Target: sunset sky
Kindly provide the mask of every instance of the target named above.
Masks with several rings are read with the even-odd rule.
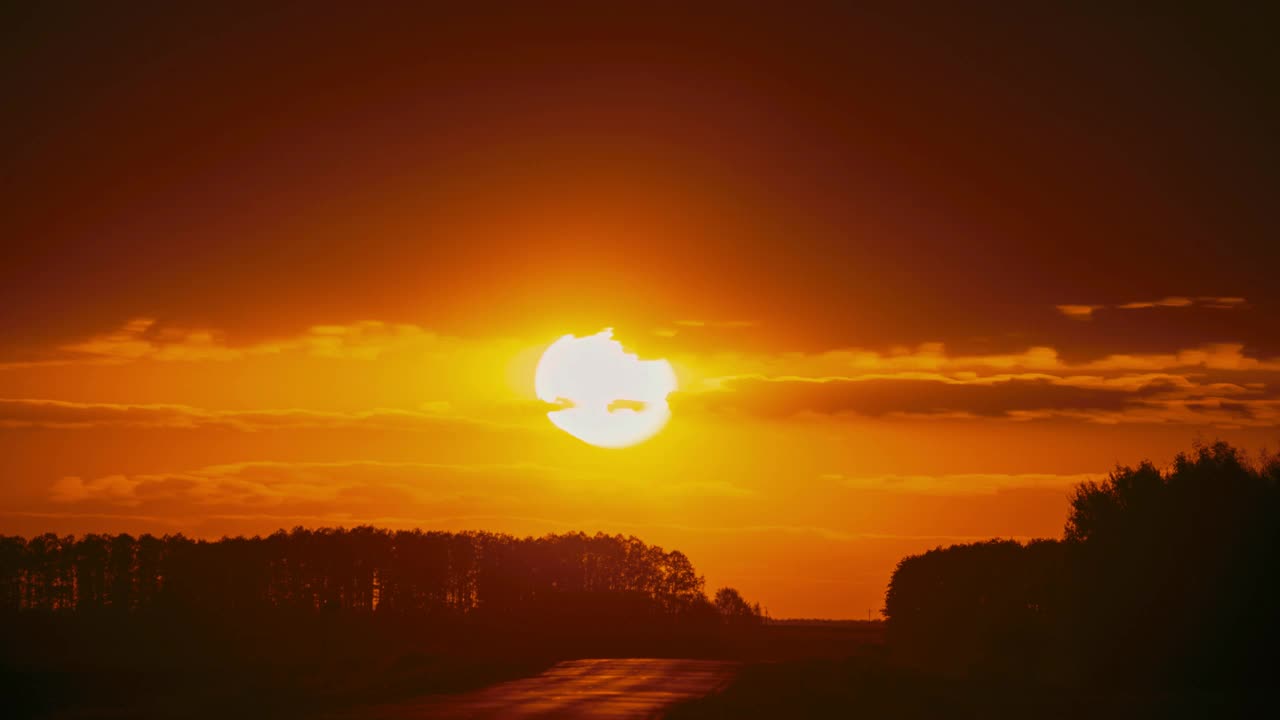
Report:
[[[0,216],[0,533],[175,532],[204,537],[326,525],[627,533],[687,553],[712,587],[731,584],[778,616],[863,617],[881,607],[890,570],[902,555],[973,538],[1059,536],[1072,484],[1147,457],[1163,463],[1196,440],[1226,439],[1253,450],[1280,445],[1280,246],[1275,232],[1280,173],[1277,96],[1262,62],[1273,39],[1252,17],[1064,15],[806,10],[775,18],[736,10],[593,14],[585,4],[511,13],[402,15],[357,2],[359,13],[317,13],[310,4],[160,15],[153,10],[4,10],[3,212]],[[533,389],[538,356],[558,337],[607,329],[641,359],[667,359],[678,377],[668,425],[650,440],[621,450],[592,447],[554,427]]]

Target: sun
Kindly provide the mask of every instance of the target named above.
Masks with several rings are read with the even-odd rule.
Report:
[[[585,442],[599,447],[618,448],[634,445],[651,437],[664,427],[671,415],[666,396],[677,388],[676,375],[666,359],[640,360],[637,355],[626,352],[619,341],[615,340],[610,327],[596,334],[579,338],[571,334],[563,336],[550,345],[540,358],[535,375],[535,390],[539,400],[560,405],[561,409],[549,412],[548,417],[555,426]]]

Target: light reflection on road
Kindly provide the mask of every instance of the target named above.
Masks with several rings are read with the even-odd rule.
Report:
[[[371,709],[359,715],[364,718],[440,718],[452,720],[502,718],[628,719],[660,717],[663,710],[678,701],[707,694],[725,686],[736,671],[737,665],[729,662],[679,659],[589,659],[563,662],[537,676],[502,683],[469,693],[430,698]]]

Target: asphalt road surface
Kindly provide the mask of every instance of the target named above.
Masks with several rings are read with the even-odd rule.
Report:
[[[537,676],[502,683],[464,694],[426,698],[371,709],[359,715],[364,718],[439,718],[452,720],[553,718],[569,720],[658,718],[673,702],[705,695],[725,686],[737,671],[737,665],[729,662],[680,659],[588,659],[562,662]]]

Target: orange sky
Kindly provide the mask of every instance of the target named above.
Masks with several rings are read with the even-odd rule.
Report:
[[[240,14],[87,16],[16,10],[3,79],[10,103],[3,167],[11,210],[0,221],[0,532],[263,533],[295,525],[371,524],[536,533],[571,530],[621,532],[688,553],[713,586],[732,584],[779,616],[861,617],[880,606],[889,572],[901,555],[971,538],[1058,536],[1071,484],[1148,456],[1161,462],[1199,438],[1275,447],[1280,425],[1280,342],[1272,201],[1280,164],[1262,140],[1278,119],[1255,62],[1266,42],[1246,17],[1119,18],[810,12],[779,16],[697,14],[593,17],[582,8],[520,16],[327,15],[306,7]],[[642,358],[668,358],[680,382],[669,425],[651,441],[627,449],[594,449],[552,427],[532,390],[538,354],[560,335],[608,328]]]

